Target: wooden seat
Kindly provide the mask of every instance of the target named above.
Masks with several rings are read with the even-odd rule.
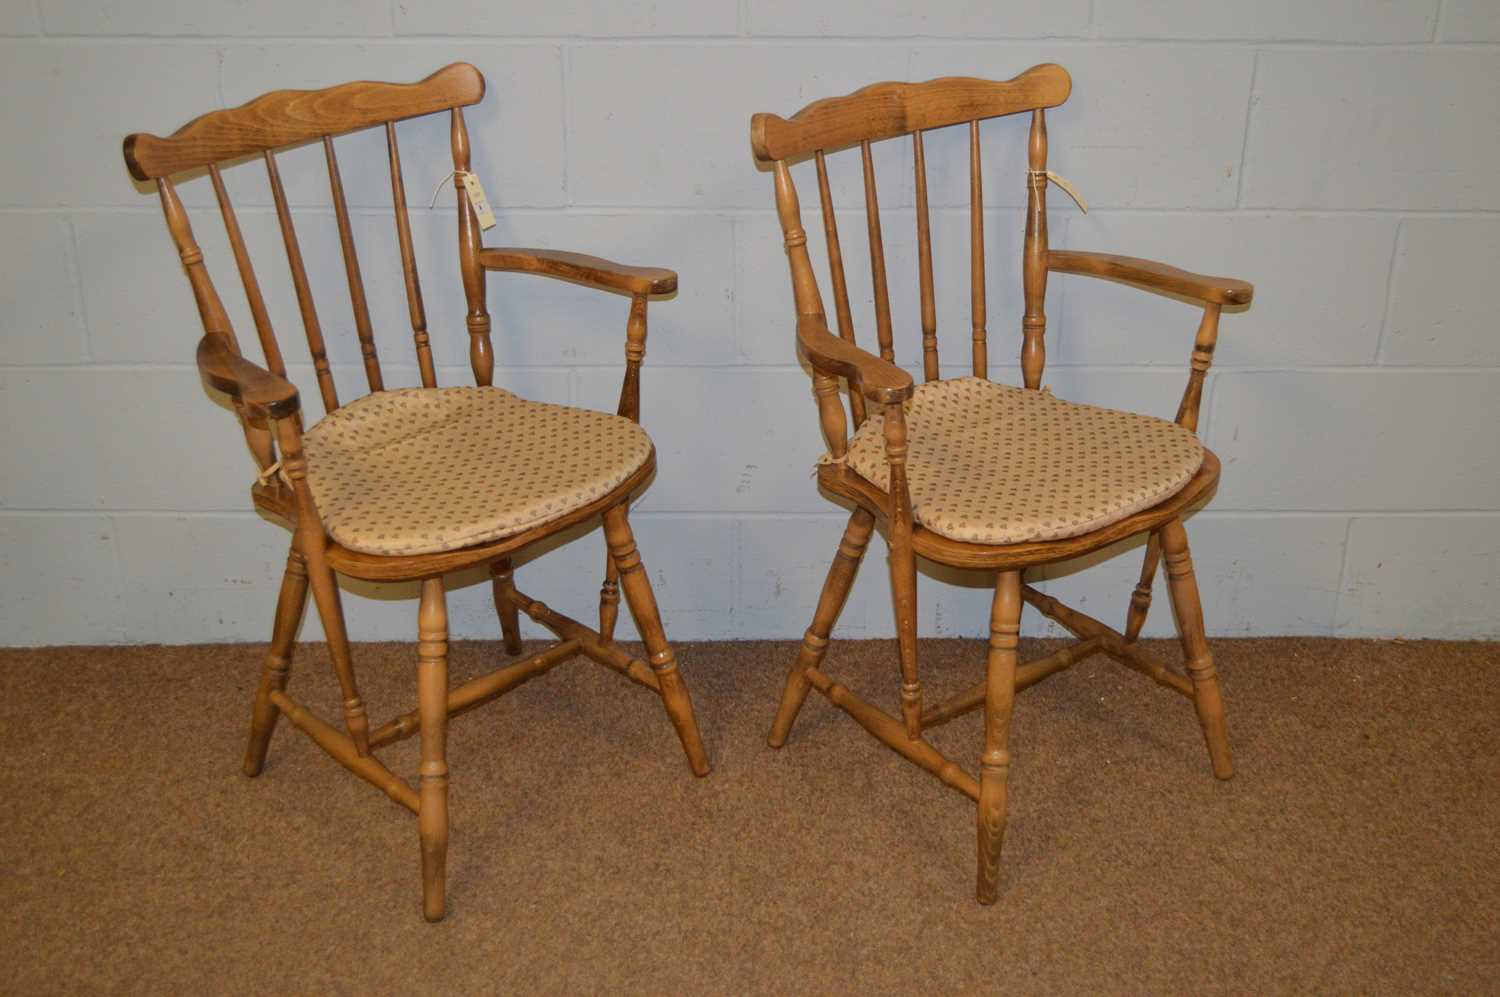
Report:
[[[758,113],[751,121],[751,145],[759,163],[774,173],[775,199],[790,268],[799,344],[811,366],[821,428],[830,449],[818,469],[818,486],[853,510],[783,694],[768,741],[782,747],[810,690],[816,688],[882,742],[977,802],[977,899],[986,904],[996,901],[1007,804],[1011,712],[1015,693],[1098,652],[1193,701],[1216,777],[1228,779],[1233,771],[1224,717],[1181,516],[1212,493],[1220,463],[1195,437],[1200,401],[1223,307],[1249,305],[1254,289],[1242,280],[1203,276],[1150,261],[1098,253],[1051,250],[1047,238],[1047,111],[1067,101],[1072,81],[1063,67],[1046,63],[1004,82],[954,77],[919,83],[878,83],[846,96],[816,101],[789,117]],[[1051,272],[1104,277],[1195,302],[1203,309],[1175,423],[1058,400],[1040,392],[1045,356],[1045,290]],[[1022,258],[1022,388],[989,384],[980,123],[987,118],[1029,112],[1026,224]],[[948,565],[996,572],[985,680],[935,704],[927,703],[918,673],[916,555]],[[966,125],[969,142],[970,309],[965,323],[973,376],[941,381],[924,132]],[[887,533],[900,674],[899,717],[857,696],[822,670],[830,636],[875,527]],[[897,365],[872,143],[909,135],[912,143],[923,386]],[[1079,556],[1142,533],[1147,537],[1143,566],[1120,632],[1024,584],[1027,568]],[[858,347],[828,168],[829,155],[854,146],[860,149],[878,355]],[[1138,644],[1158,566],[1164,556],[1187,675],[1168,668]],[[833,333],[810,256],[792,166],[810,157],[815,171],[834,307]],[[976,778],[924,740],[923,731],[979,708],[984,710],[984,741]],[[1079,642],[1035,662],[1016,663],[1022,602],[1028,603],[1078,636]]]
[[[695,775],[707,775],[709,762],[627,518],[628,502],[656,467],[650,439],[639,426],[639,370],[645,354],[648,297],[674,291],[677,277],[670,269],[627,266],[572,252],[481,246],[479,220],[465,190],[470,144],[463,111],[483,98],[485,81],[476,68],[460,62],[413,84],[357,82],[315,91],[274,91],[237,108],[200,116],[166,139],[137,133],[125,139],[124,160],[137,180],[154,180],[205,329],[196,356],[204,379],[230,397],[258,472],[251,500],[294,531],[267,657],[253,705],[244,772],[260,774],[275,724],[282,714],[343,765],[418,816],[425,917],[443,917],[448,826],[447,720],[578,656],[600,663],[659,695]],[[496,388],[484,275],[491,270],[534,273],[629,297],[623,386],[616,415],[533,402]],[[450,114],[461,276],[466,300],[472,387],[438,388],[410,227],[395,125],[403,119],[443,112]],[[421,387],[389,388],[385,385],[336,157],[335,136],[376,126],[386,135],[394,218]],[[279,148],[317,141],[323,148],[368,395],[341,405],[276,155]],[[418,580],[417,708],[372,728],[355,677],[335,573],[368,580]],[[300,394],[286,378],[286,363],[221,174],[221,163],[258,157],[266,170],[325,417],[305,432]],[[520,654],[519,612],[525,612],[557,636],[556,644],[454,688],[448,685],[445,574],[488,564],[505,650]],[[607,547],[596,630],[516,591],[511,556],[567,527],[601,518]],[[208,272],[172,176],[204,169],[211,181],[261,348],[262,363],[246,358]],[[287,696],[291,656],[310,586],[343,699],[343,733]],[[416,734],[422,741],[417,789],[378,761],[374,749]],[[648,661],[635,658],[613,640],[621,588],[646,645]]]

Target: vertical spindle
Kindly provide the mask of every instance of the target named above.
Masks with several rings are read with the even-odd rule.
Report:
[[[322,139],[329,176],[331,196],[334,207],[355,324],[368,384],[372,392],[383,390],[383,380],[378,360],[372,325],[358,260],[342,182],[331,136],[325,134]]]
[[[287,253],[289,268],[325,411],[332,412],[340,406],[322,333],[294,226],[273,151],[267,150],[263,153],[279,224]]]
[[[1044,302],[1047,279],[1047,249],[1046,187],[1047,137],[1043,110],[1033,110],[1028,149],[1028,200],[1023,259],[1023,286],[1025,305],[1021,362],[1025,387],[1035,389],[1040,387],[1045,361],[1044,335],[1046,327]]]
[[[285,376],[285,364],[272,328],[259,284],[253,269],[238,221],[217,164],[210,164],[208,169],[225,227],[241,278],[268,370],[280,376]]]
[[[451,118],[451,141],[455,178],[458,220],[459,257],[468,309],[466,322],[470,338],[470,360],[477,385],[488,386],[493,383],[494,360],[491,342],[491,322],[486,306],[485,274],[479,262],[478,255],[482,247],[477,216],[467,196],[462,175],[469,171],[470,161],[469,137],[461,108],[454,107]]]
[[[408,211],[394,122],[386,122],[386,131],[394,210],[404,280],[414,341],[423,387],[435,387],[437,382],[411,236]]]
[[[815,153],[820,200],[832,283],[835,299],[835,307],[840,337],[854,345],[855,337],[845,271],[823,149]],[[856,427],[864,423],[866,415],[865,400],[859,391],[850,391],[850,405]]]
[[[971,258],[971,327],[973,376],[987,379],[987,333],[986,296],[980,138],[979,121],[970,121],[970,190],[971,200],[970,223]]]
[[[893,339],[888,288],[873,160],[870,143],[864,140],[861,147],[867,219],[878,343],[881,358],[894,363]]]
[[[921,130],[915,130],[913,134],[917,235],[918,245],[920,301],[924,379],[931,382],[939,378],[939,362],[937,346],[929,209],[924,147]]]
[[[187,213],[169,179],[160,178],[158,187],[167,224],[186,274],[206,333],[221,337],[235,354],[240,352],[231,323],[204,264],[202,251],[195,240]],[[269,426],[264,417],[253,415],[237,398],[234,404],[246,441],[259,468],[263,469],[275,462],[274,447]]]

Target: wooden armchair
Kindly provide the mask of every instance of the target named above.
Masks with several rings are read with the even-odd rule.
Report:
[[[1194,702],[1215,775],[1226,780],[1233,771],[1224,718],[1181,515],[1215,488],[1220,462],[1195,439],[1202,385],[1212,357],[1222,306],[1249,304],[1253,287],[1240,280],[1201,276],[1153,262],[1095,253],[1048,250],[1046,110],[1066,101],[1072,84],[1064,68],[1048,63],[1005,82],[953,77],[917,84],[883,83],[808,105],[789,118],[757,113],[750,139],[757,160],[774,171],[776,203],[789,261],[800,345],[813,369],[818,412],[829,450],[818,471],[819,486],[854,507],[782,698],[768,741],[782,746],[810,689],[816,688],[882,742],[978,803],[978,901],[994,903],[1007,807],[1008,740],[1014,693],[1098,652]],[[1044,365],[1045,291],[1050,272],[1108,277],[1202,303],[1202,313],[1176,423],[1066,402],[1039,390]],[[1024,389],[988,382],[980,120],[1030,111],[1021,358]],[[923,133],[966,122],[969,136],[972,377],[940,380]],[[996,572],[985,681],[935,705],[925,704],[918,668],[915,555],[945,564]],[[899,718],[858,697],[821,670],[830,635],[876,523],[887,531],[901,679]],[[923,382],[919,387],[896,363],[871,143],[908,134],[913,140]],[[1139,585],[1132,594],[1123,634],[1023,583],[1026,568],[1078,556],[1142,532],[1149,536]],[[856,145],[861,149],[878,357],[857,345],[826,162],[827,153]],[[815,165],[839,335],[831,333],[810,257],[790,165],[811,155]],[[1149,609],[1153,579],[1163,552],[1188,675],[1171,670],[1135,642]],[[923,731],[982,707],[985,741],[977,779],[924,740]],[[1079,642],[1038,661],[1016,664],[1021,603],[1029,603],[1079,637]],[[855,432],[850,436],[839,379],[846,378]]]
[[[292,526],[293,534],[269,649],[253,708],[244,772],[260,774],[275,723],[282,713],[342,765],[418,816],[425,917],[438,921],[445,911],[445,861],[448,838],[446,733],[449,715],[470,710],[580,654],[659,694],[696,776],[710,771],[687,691],[681,681],[627,517],[629,497],[655,470],[655,450],[638,423],[648,295],[674,291],[677,276],[669,270],[625,266],[594,257],[536,249],[486,248],[462,179],[471,159],[463,110],[483,98],[485,80],[474,66],[454,63],[415,85],[357,82],[322,90],[272,92],[240,107],[200,116],[166,139],[137,133],[125,139],[124,158],[134,178],[154,181],[205,327],[196,357],[204,378],[231,398],[259,475],[251,490],[254,505]],[[489,270],[527,271],[629,296],[624,382],[617,416],[533,402],[492,386],[493,364],[484,275]],[[396,133],[398,120],[449,111],[458,203],[458,239],[475,387],[438,388],[412,242]],[[335,152],[334,136],[375,126],[386,134],[395,222],[422,388],[386,388],[383,379]],[[282,147],[316,141],[323,145],[368,394],[341,406],[275,154]],[[335,573],[370,580],[419,580],[417,709],[371,728],[355,677]],[[292,384],[218,164],[249,155],[264,162],[326,417],[304,432],[299,393]],[[506,652],[520,654],[519,612],[524,612],[558,636],[551,647],[452,689],[448,685],[445,574],[488,564]],[[608,551],[596,630],[516,591],[510,558],[531,545],[594,516],[602,518]],[[244,357],[170,177],[205,168],[211,181],[264,356],[263,365]],[[344,733],[296,703],[286,693],[290,661],[310,584],[344,702]],[[416,789],[377,760],[374,749],[419,734],[421,773]],[[613,640],[621,588],[646,643],[649,663],[633,657]]]

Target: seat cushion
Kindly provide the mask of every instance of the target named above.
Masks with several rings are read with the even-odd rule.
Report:
[[[915,521],[931,531],[956,540],[998,545],[1066,538],[1101,528],[1161,502],[1182,488],[1199,471],[1204,450],[1194,434],[1171,422],[1147,416],[1067,402],[1044,391],[1027,390],[970,377],[920,384],[906,405],[909,449],[907,471]],[[846,461],[853,470],[885,491],[889,489],[889,468],[884,451],[883,415],[872,414],[852,437]]]
[[[630,420],[605,413],[531,401],[493,387],[399,389],[374,393],[335,410],[304,434],[309,483],[328,534],[346,548],[371,554],[406,555],[452,550],[513,535],[561,517],[610,493],[650,458],[652,444],[646,433]]]

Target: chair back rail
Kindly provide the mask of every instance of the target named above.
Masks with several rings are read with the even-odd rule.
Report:
[[[204,263],[173,179],[178,173],[207,170],[268,370],[285,377],[286,363],[221,170],[233,161],[258,156],[264,164],[298,308],[324,409],[333,412],[340,403],[309,276],[278,164],[278,150],[317,140],[323,147],[354,326],[369,391],[385,390],[367,297],[335,145],[335,136],[378,126],[385,130],[395,223],[417,363],[424,387],[436,386],[435,369],[420,286],[395,124],[406,119],[446,111],[452,113],[452,153],[455,170],[468,171],[469,141],[460,110],[483,99],[484,77],[471,65],[456,62],[413,84],[355,82],[319,90],[280,90],[263,95],[243,105],[205,114],[165,137],[134,133],[124,141],[124,159],[133,177],[157,182],[169,228],[197,302],[205,331],[221,337],[235,355],[241,354],[238,340]],[[469,305],[470,354],[477,384],[492,383],[493,365],[478,257],[478,223],[457,178],[459,191],[460,255]],[[262,469],[275,462],[275,449],[264,419],[236,406],[253,454]]]

